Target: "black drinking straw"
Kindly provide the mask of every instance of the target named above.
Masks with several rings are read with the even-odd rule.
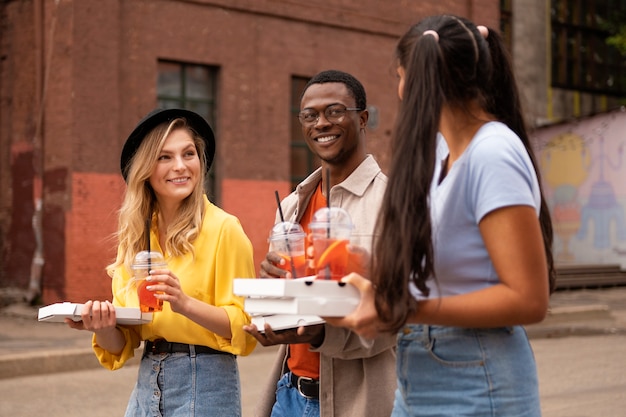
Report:
[[[330,238],[330,224],[331,220],[330,205],[330,173],[328,168],[327,167],[326,174],[327,179],[326,186],[326,196],[327,200],[328,218],[327,234],[327,238]]]
[[[292,278],[296,278],[295,266],[292,255],[289,241],[289,237],[288,232],[285,227],[284,221],[284,217],[280,200],[279,194],[277,190],[275,190],[275,196],[278,208],[281,221],[283,224],[285,235],[285,241],[289,258],[290,258],[290,266],[292,274]]]
[[[148,252],[147,256],[148,260],[148,274],[151,268],[151,257],[150,253],[151,249],[150,234],[151,223],[151,219],[146,219],[145,225],[145,229],[146,247]]]
[[[326,194],[328,214],[327,231],[327,239],[330,239],[331,236],[330,231],[331,222],[330,199],[330,171],[328,167],[326,170]],[[325,268],[325,276],[328,281],[331,278],[330,265],[328,264]]]

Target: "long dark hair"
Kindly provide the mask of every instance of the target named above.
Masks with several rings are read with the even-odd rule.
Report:
[[[405,70],[403,94],[396,123],[389,180],[378,221],[371,278],[376,286],[376,306],[381,319],[388,325],[388,330],[397,331],[417,309],[417,302],[408,289],[411,281],[422,294],[427,296],[429,291],[426,281],[434,276],[432,230],[429,207],[429,191],[433,178],[437,139],[441,110],[444,103],[462,109],[474,99],[488,112],[507,125],[519,136],[531,158],[538,178],[539,173],[526,130],[518,92],[508,55],[498,34],[490,29],[486,40],[473,23],[463,18],[448,15],[430,17],[411,27],[399,41],[396,50],[397,65]],[[555,274],[551,249],[553,236],[551,221],[542,192],[540,217],[552,291]],[[439,37],[422,34],[427,30],[434,30]]]

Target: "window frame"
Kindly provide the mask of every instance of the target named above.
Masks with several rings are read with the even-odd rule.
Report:
[[[291,191],[295,190],[296,186],[322,164],[319,158],[311,152],[302,134],[302,128],[298,118],[300,107],[301,98],[304,88],[310,79],[310,77],[292,75],[291,80],[290,124],[290,175]],[[304,167],[298,166],[303,156],[306,163]],[[300,175],[295,173],[300,171]]]
[[[203,116],[208,122],[212,128],[216,137],[218,129],[217,119],[218,105],[218,91],[220,67],[165,59],[158,59],[157,66],[157,80],[156,84],[158,108],[182,108],[195,111]],[[216,172],[217,154],[208,173],[204,186],[207,197],[216,204],[220,197]],[[166,66],[178,66],[178,78],[177,83],[180,87],[176,93],[168,92],[162,92],[166,85],[161,82],[161,77],[166,73],[162,70]],[[188,89],[192,70],[205,72],[206,84],[206,94],[192,95]],[[198,108],[205,108],[207,111],[199,111]]]
[[[606,39],[610,34],[603,22],[608,21],[606,13],[611,13],[612,7],[619,7],[622,13],[626,9],[626,5],[624,1],[596,0],[552,0],[550,5],[551,21],[551,87],[612,96],[626,96],[626,62],[617,49],[607,44]]]

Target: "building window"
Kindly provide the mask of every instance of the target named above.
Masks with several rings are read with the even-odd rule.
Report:
[[[300,99],[309,78],[293,76],[291,83],[291,107],[290,111],[291,129],[291,154],[290,158],[291,164],[291,180],[292,190],[314,170],[321,165],[320,159],[310,151],[303,137],[301,126],[298,119],[298,115],[300,110]]]
[[[600,94],[622,96],[626,94],[626,64],[616,48],[606,44],[606,39],[609,35],[606,24],[611,16],[626,11],[626,3],[622,0],[551,0],[552,86],[567,89]]]
[[[217,90],[218,68],[209,66],[191,64],[161,60],[158,63],[157,100],[160,108],[184,108],[195,112],[205,117],[217,135]],[[215,158],[205,184],[205,188],[208,198],[215,203],[218,199],[218,193],[215,176],[215,169],[217,158]]]

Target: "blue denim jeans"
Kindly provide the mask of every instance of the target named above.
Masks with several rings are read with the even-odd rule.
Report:
[[[277,384],[276,401],[272,410],[271,417],[319,417],[320,413],[319,400],[315,399],[308,399],[301,395],[296,387],[291,384],[291,373],[289,372],[281,377]]]
[[[407,325],[398,333],[397,362],[398,385],[392,417],[415,416],[425,417],[470,416],[493,417],[497,416],[516,417],[541,417],[535,360],[524,329],[520,326],[490,329],[469,329],[437,326]]]
[[[173,417],[214,416],[241,417],[241,398],[239,374],[236,357],[232,355],[216,354],[194,354],[184,353],[162,353],[158,354],[144,353],[138,372],[138,379],[129,401],[125,417]]]

